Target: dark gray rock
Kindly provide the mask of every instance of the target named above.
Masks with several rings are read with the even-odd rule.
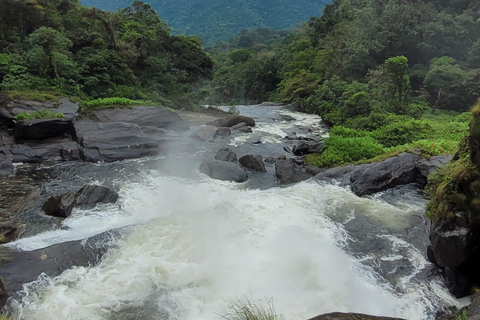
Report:
[[[215,157],[216,160],[232,162],[236,162],[237,161],[237,157],[236,154],[227,147],[225,147],[218,151]]]
[[[121,122],[137,124],[142,127],[149,126],[160,128],[169,129],[177,131],[185,130],[189,130],[188,123],[175,113],[164,108],[152,106],[137,106],[139,107],[125,108],[103,109],[95,111],[96,117],[102,122]]]
[[[108,245],[111,239],[120,235],[118,231],[109,231],[85,240],[66,242],[41,249],[32,251],[16,251],[12,249],[4,249],[2,255],[7,258],[2,261],[0,274],[4,281],[8,292],[13,295],[22,289],[23,284],[32,282],[37,279],[40,274],[44,273],[49,276],[56,276],[62,273],[62,272],[75,266],[89,266],[97,264],[108,249]]]
[[[236,163],[216,160],[212,161],[208,161],[200,165],[199,171],[205,174],[214,179],[227,181],[242,182],[246,181],[248,178],[248,176],[243,168]]]
[[[223,139],[231,135],[231,129],[227,127],[219,127],[215,135],[214,136],[215,140],[217,138]]]
[[[19,144],[14,146],[9,152],[11,154],[13,163],[39,163],[51,161],[65,161],[80,160],[80,153],[77,143],[68,139],[64,139],[60,140],[51,140],[50,142],[40,143]]]
[[[436,156],[429,159],[420,159],[417,163],[417,167],[419,171],[420,176],[420,182],[424,185],[426,185],[428,176],[431,174],[435,173],[438,168],[443,166],[447,164],[451,161],[452,157],[451,155],[444,155],[440,156]]]
[[[469,307],[468,306],[466,314],[468,320],[480,320],[480,293],[476,293],[473,298],[473,300]]]
[[[266,172],[265,166],[263,162],[262,157],[259,155],[244,155],[246,156],[242,156],[239,160],[239,163],[244,167],[255,171],[262,172]]]
[[[362,314],[351,313],[347,313],[333,312],[335,313],[330,313],[322,315],[320,315],[310,319],[308,320],[403,320],[399,318],[384,317],[380,316],[374,316]]]
[[[24,233],[25,229],[25,225],[12,222],[13,221],[5,221],[0,223],[0,243],[7,243],[13,241],[17,239]]]
[[[6,288],[5,287],[4,283],[2,279],[0,279],[0,310],[4,307],[7,301],[8,297],[8,293]]]
[[[11,153],[5,150],[3,150],[7,148],[0,147],[0,175],[10,174],[13,173],[13,163],[12,165],[13,159]]]
[[[164,144],[172,140],[166,136],[164,141],[160,141],[147,136],[138,125],[131,123],[114,122],[108,123],[97,123],[87,120],[84,121],[79,121],[74,123],[75,131],[75,137],[80,146],[80,153],[82,160],[94,162],[110,162],[127,159],[156,155]]]
[[[95,185],[86,185],[75,193],[76,202],[76,206],[80,206],[93,207],[99,203],[115,203],[118,199],[118,194],[113,190],[107,187]]]
[[[419,155],[408,153],[403,153],[396,156],[377,163],[373,163],[356,169],[353,173],[350,178],[352,185],[352,190],[356,195],[361,196],[378,192],[398,186],[416,182],[419,175],[419,171],[416,164],[421,158]]]
[[[273,164],[275,162],[275,158],[273,157],[266,157],[264,160],[264,162]]]
[[[336,167],[328,169],[316,174],[315,178],[321,180],[325,180],[329,181],[334,180],[338,182],[343,186],[350,186],[351,184],[350,178],[352,174],[355,170],[360,168],[364,166],[364,165],[359,166],[349,165],[346,166]]]
[[[251,118],[244,116],[236,115],[235,115],[223,118],[214,120],[206,124],[208,125],[212,125],[218,127],[230,127],[234,126],[243,122],[244,123],[248,126],[252,127],[255,126],[255,121]]]
[[[323,142],[307,142],[303,141],[293,146],[292,151],[295,155],[300,156],[315,153],[321,154],[323,150],[324,144]]]
[[[304,172],[293,163],[292,160],[283,160],[277,159],[275,162],[275,168],[277,180],[278,184],[289,184],[298,182],[306,180],[312,177],[312,176]]]
[[[70,215],[74,206],[76,203],[75,193],[70,192],[60,196],[53,196],[48,199],[46,203],[42,206],[42,210],[48,215],[58,217],[66,218]]]
[[[73,120],[78,114],[78,112],[80,108],[78,103],[70,101],[68,98],[63,98],[59,99],[59,105],[55,113],[62,113],[64,117],[65,120]]]
[[[59,119],[35,119],[31,120],[18,121],[15,125],[14,135],[16,139],[25,140],[41,140],[51,138],[51,137],[62,136],[68,133],[72,133],[73,128],[71,122]]]

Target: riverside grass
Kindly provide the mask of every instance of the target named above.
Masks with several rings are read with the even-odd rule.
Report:
[[[279,315],[275,312],[274,306],[272,300],[265,299],[260,299],[256,301],[246,298],[235,298],[225,301],[226,307],[222,312],[218,314],[220,319],[227,320],[284,320],[283,316]]]
[[[410,152],[417,153],[425,157],[447,154],[454,154],[458,148],[458,141],[462,140],[468,130],[468,124],[471,118],[470,112],[446,116],[442,114],[437,117],[430,115],[423,119],[417,119],[401,116],[389,115],[389,122],[373,130],[365,130],[361,128],[353,128],[341,126],[334,126],[330,132],[330,137],[325,139],[325,146],[324,151],[321,155],[315,154],[306,156],[306,162],[311,165],[322,167],[331,167],[340,165],[368,163],[380,161],[404,152]]]

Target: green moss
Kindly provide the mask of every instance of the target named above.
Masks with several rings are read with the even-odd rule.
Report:
[[[11,100],[20,99],[30,100],[35,101],[41,102],[52,101],[58,104],[61,97],[66,96],[58,92],[52,91],[46,91],[24,90],[18,90],[16,91],[7,91],[4,93],[7,98]]]

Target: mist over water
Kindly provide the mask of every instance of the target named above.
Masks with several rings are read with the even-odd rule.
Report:
[[[54,243],[84,238],[111,229],[120,228],[121,236],[112,240],[112,248],[98,265],[90,267],[75,267],[54,278],[42,277],[36,282],[26,285],[21,299],[12,303],[12,307],[21,319],[183,319],[187,320],[218,319],[228,300],[242,299],[272,301],[276,311],[287,319],[306,319],[324,313],[338,311],[402,317],[406,319],[432,319],[440,307],[459,304],[446,291],[438,278],[420,275],[432,267],[425,258],[424,250],[428,239],[426,222],[423,217],[425,198],[412,187],[404,187],[368,198],[359,198],[349,191],[334,184],[311,180],[287,187],[254,188],[249,183],[239,184],[217,181],[197,173],[183,178],[161,169],[176,163],[191,166],[204,156],[199,150],[179,158],[148,160],[159,165],[141,167],[142,161],[127,164],[143,168],[133,177],[127,174],[117,176],[115,183],[120,191],[120,203],[100,206],[90,210],[77,210],[64,222],[65,230],[51,231],[18,241],[11,245],[26,250],[38,249]],[[310,125],[309,135],[324,135],[318,118],[279,108],[261,109],[247,106],[239,110],[248,115],[254,113],[258,126],[252,135],[237,135],[225,142],[240,152],[281,150],[280,138],[294,128]],[[270,142],[252,145],[259,137]],[[274,174],[271,165],[265,176],[270,177]]]

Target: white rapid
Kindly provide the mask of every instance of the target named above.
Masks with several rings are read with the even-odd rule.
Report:
[[[122,228],[122,234],[99,264],[91,267],[75,267],[54,278],[43,276],[35,282],[25,286],[21,298],[10,304],[19,319],[125,319],[176,319],[187,320],[220,319],[228,301],[238,299],[273,303],[277,313],[287,320],[305,320],[319,314],[337,311],[401,317],[407,319],[433,319],[436,311],[442,307],[460,304],[445,291],[439,279],[426,277],[416,281],[415,277],[429,265],[417,244],[409,242],[406,233],[414,233],[416,222],[412,222],[425,203],[417,203],[414,191],[398,191],[400,195],[359,198],[350,191],[332,184],[311,180],[284,188],[252,189],[246,185],[216,181],[202,175],[192,178],[177,178],[157,170],[144,170],[139,177],[118,179],[116,183],[120,190],[120,204],[100,206],[88,211],[78,210],[64,222],[65,230],[51,231],[18,241],[11,245],[26,250],[33,250],[54,243],[83,238],[113,228]],[[282,133],[277,131],[284,123],[279,120],[278,125],[259,122],[259,130],[272,131],[271,136],[276,138]]]

